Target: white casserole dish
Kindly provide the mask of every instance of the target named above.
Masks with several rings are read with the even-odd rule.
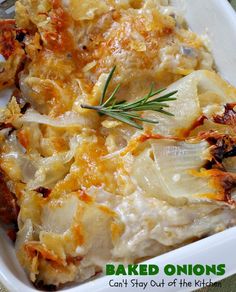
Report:
[[[184,8],[184,13],[188,23],[192,30],[201,34],[207,32],[218,70],[223,77],[231,83],[236,86],[236,76],[235,72],[236,64],[236,57],[235,53],[236,41],[236,14],[226,0],[173,0],[174,5]],[[236,273],[235,243],[236,241],[236,227],[186,246],[150,260],[146,263],[158,264],[161,270],[164,265],[168,263],[175,264],[220,264],[222,263],[226,265],[226,274],[222,277],[204,277],[205,280],[209,279],[216,281]],[[24,291],[25,292],[36,291],[28,280],[24,272],[18,263],[15,254],[13,246],[7,238],[2,230],[0,230],[0,281],[12,292]],[[103,277],[78,286],[64,288],[64,291],[71,292],[82,292],[91,291],[95,292],[102,291],[112,291],[108,284],[109,281],[108,277]],[[159,290],[164,291],[185,291],[183,288],[173,288],[167,287]],[[149,281],[154,278],[157,280],[157,276],[150,278],[141,276],[136,278],[142,281]],[[118,288],[114,288],[115,291],[130,291],[131,287],[124,289]],[[185,279],[193,282],[195,277],[184,277]],[[164,274],[160,273],[158,279],[165,278]],[[123,277],[116,277],[117,281],[121,281]],[[145,291],[156,291],[156,287],[150,290],[146,289]],[[143,289],[133,288],[137,291],[143,291]],[[193,288],[188,288],[186,291],[193,291]],[[165,280],[170,281],[177,276]]]

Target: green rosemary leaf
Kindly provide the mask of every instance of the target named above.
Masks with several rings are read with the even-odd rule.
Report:
[[[166,88],[162,88],[158,90],[153,92],[152,93],[150,97],[152,97],[156,95],[161,93],[166,90]]]
[[[162,113],[169,116],[173,116],[175,115],[171,113],[164,110],[159,110],[158,112]]]
[[[103,105],[104,108],[107,104],[108,105],[113,101],[114,104],[115,100],[115,96],[118,91],[119,91],[121,84],[118,84],[117,86],[111,95]]]
[[[154,84],[152,81],[151,85],[150,90],[146,97],[143,99],[142,104],[145,104],[151,96],[153,92]]]
[[[116,67],[114,67],[109,74],[104,87],[99,106],[81,105],[82,108],[89,109],[97,111],[101,115],[106,115],[141,130],[144,128],[137,121],[149,123],[156,124],[159,122],[158,121],[144,118],[137,112],[152,111],[161,113],[166,115],[173,116],[173,114],[163,109],[169,107],[169,104],[166,103],[177,100],[173,96],[178,92],[176,91],[170,92],[156,98],[152,99],[151,98],[167,90],[164,88],[154,91],[154,84],[152,83],[149,90],[148,94],[141,98],[135,101],[128,102],[124,100],[120,101],[116,100],[116,95],[122,85],[118,84],[110,96],[106,98],[106,95],[108,87],[115,71]]]
[[[130,114],[129,112],[129,116],[133,118],[134,119],[149,123],[155,124],[159,123],[159,121],[147,119],[145,118],[143,118],[138,115]]]
[[[105,99],[107,90],[110,82],[116,69],[116,66],[114,66],[109,74],[104,87],[102,95],[100,102],[100,105],[102,105]]]
[[[100,111],[103,113],[106,115],[107,115],[122,122],[132,126],[138,129],[143,130],[143,127],[137,123],[131,118],[130,118],[125,115],[121,113],[112,112]]]
[[[161,109],[163,108],[163,105],[147,104],[146,105],[140,106],[136,108],[133,108],[132,111],[148,111],[146,110],[151,111]],[[167,107],[169,106],[164,106]]]
[[[172,91],[174,92],[171,92],[162,96],[152,100],[152,101],[156,101],[160,102],[165,101],[169,101],[170,99],[169,98],[178,92],[176,91]],[[176,101],[176,98],[175,99]]]

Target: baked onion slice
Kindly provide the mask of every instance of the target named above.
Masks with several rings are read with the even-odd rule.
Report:
[[[198,173],[207,161],[207,156],[209,145],[206,141],[196,142],[198,143],[182,142],[178,142],[174,140],[160,140],[151,142],[159,180],[163,191],[168,197],[172,197],[176,199],[182,198],[186,198],[189,200],[197,200],[201,197],[207,198],[217,191],[210,185],[209,178],[196,175],[194,175],[194,172]]]
[[[164,93],[164,94],[178,90],[175,96],[177,100],[168,104],[170,106],[166,109],[174,116],[165,115],[161,113],[151,111],[144,114],[144,117],[153,120],[157,120],[160,122],[158,124],[153,126],[153,132],[164,135],[171,135],[175,136],[181,134],[182,130],[186,130],[190,128],[194,122],[201,114],[201,109],[199,104],[197,88],[197,80],[194,75],[187,78],[184,78],[176,82],[170,86],[168,88]],[[146,128],[150,128],[150,126],[146,124]]]
[[[165,93],[177,90],[177,94],[175,96],[177,100],[170,103],[167,109],[174,116],[168,116],[155,112],[149,112],[144,114],[145,118],[159,121],[158,125],[153,125],[152,132],[167,136],[168,135],[186,137],[186,133],[190,130],[199,118],[199,117],[203,115],[209,119],[213,118],[217,114],[223,112],[225,103],[235,102],[236,90],[217,75],[216,73],[204,70],[200,70],[192,73],[169,86]],[[151,127],[146,125],[146,130]]]

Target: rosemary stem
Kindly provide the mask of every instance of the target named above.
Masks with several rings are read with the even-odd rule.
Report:
[[[82,104],[80,108],[95,110],[100,115],[106,115],[136,128],[143,131],[143,127],[139,122],[143,122],[155,124],[159,121],[147,119],[141,115],[143,111],[152,111],[157,112],[171,116],[174,114],[164,110],[164,108],[168,108],[170,106],[165,102],[169,102],[177,99],[173,96],[178,92],[176,91],[170,92],[158,97],[154,99],[150,99],[154,96],[159,95],[166,89],[164,88],[154,91],[154,84],[152,83],[148,94],[141,98],[135,101],[128,102],[124,100],[119,102],[116,98],[116,95],[120,88],[120,84],[118,84],[109,97],[106,96],[107,90],[116,68],[117,67],[113,67],[107,78],[101,96],[99,105],[95,106]]]
[[[93,106],[89,105],[85,104],[87,105],[81,104],[81,108],[87,109],[96,110],[98,111],[102,109],[102,107],[100,106]]]

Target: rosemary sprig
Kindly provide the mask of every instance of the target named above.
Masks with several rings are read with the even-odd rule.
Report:
[[[139,121],[156,124],[159,121],[142,118],[137,112],[148,111],[154,111],[162,113],[170,116],[174,115],[164,109],[170,106],[165,102],[173,101],[177,99],[173,97],[178,91],[174,91],[153,99],[150,99],[162,92],[167,88],[160,89],[155,91],[153,83],[148,94],[142,98],[136,101],[129,102],[125,101],[116,101],[116,95],[120,88],[121,84],[118,84],[110,96],[106,99],[106,95],[108,87],[116,69],[116,65],[109,74],[104,87],[100,101],[99,106],[86,105],[82,104],[81,107],[87,109],[95,110],[101,115],[106,115],[139,129],[143,130],[143,126],[136,122]]]

